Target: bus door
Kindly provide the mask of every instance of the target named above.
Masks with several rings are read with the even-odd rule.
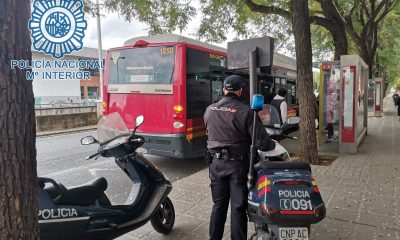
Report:
[[[279,89],[284,88],[286,89],[286,78],[276,77],[274,77],[274,86],[275,94],[277,94],[279,90]]]
[[[270,76],[269,76],[265,75],[267,76],[262,76],[260,80],[260,88],[259,88],[261,93],[264,97],[264,100],[266,104],[270,104],[272,100],[275,95],[273,85],[273,81],[272,83],[273,78]]]
[[[219,100],[222,94],[222,74],[223,65],[220,64],[222,60],[216,59],[223,56],[216,55],[207,52],[187,47],[186,85],[187,113],[187,140],[191,143],[187,150],[191,152],[198,152],[206,149],[206,130],[204,124],[203,116],[206,109],[210,104]],[[217,66],[218,62],[220,66]]]
[[[212,70],[211,73],[211,94],[212,98],[210,102],[215,103],[222,99],[223,95],[224,95],[223,90],[223,71],[221,70]]]

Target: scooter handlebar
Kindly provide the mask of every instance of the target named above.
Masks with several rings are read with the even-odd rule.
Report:
[[[97,156],[101,154],[100,150],[99,152],[96,152],[96,153],[86,157],[86,160],[88,160]]]

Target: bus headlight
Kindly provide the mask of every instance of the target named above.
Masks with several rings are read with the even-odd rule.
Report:
[[[174,128],[180,128],[184,127],[184,124],[180,122],[174,122],[173,125]]]

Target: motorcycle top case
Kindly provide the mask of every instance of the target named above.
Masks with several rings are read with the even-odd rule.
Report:
[[[258,171],[258,177],[254,187],[249,194],[249,211],[250,217],[253,221],[258,222],[275,223],[287,225],[298,223],[307,224],[313,224],[319,222],[325,217],[326,209],[317,185],[309,169],[269,169],[262,169]]]

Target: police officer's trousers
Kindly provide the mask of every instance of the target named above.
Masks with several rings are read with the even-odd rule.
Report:
[[[249,165],[248,161],[236,160],[225,160],[213,159],[210,165],[210,174],[212,197],[214,204],[212,210],[210,222],[209,232],[211,240],[218,240],[222,239],[223,235],[227,212],[229,204],[229,200],[231,200],[231,240],[247,240],[247,199],[248,191],[246,186],[248,169]]]

